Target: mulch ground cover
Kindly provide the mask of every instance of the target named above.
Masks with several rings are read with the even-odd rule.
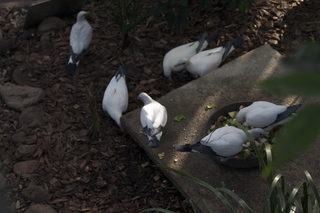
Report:
[[[266,43],[270,44],[275,49],[285,56],[292,54],[303,41],[320,40],[320,1],[286,0],[256,0],[248,6],[245,13],[229,9],[226,4],[214,5],[213,10],[201,10],[196,3],[190,4],[189,25],[179,32],[169,27],[163,16],[148,19],[137,26],[130,47],[121,49],[121,38],[118,27],[109,18],[107,8],[109,1],[92,1],[86,4],[84,9],[91,12],[87,19],[95,31],[88,52],[80,63],[77,73],[74,77],[65,74],[65,66],[69,58],[69,35],[71,27],[75,20],[75,16],[65,17],[67,28],[42,33],[17,43],[4,55],[0,56],[0,84],[19,81],[46,90],[46,97],[38,104],[42,125],[32,128],[20,127],[18,122],[20,113],[8,108],[0,98],[0,166],[2,174],[7,178],[7,198],[10,206],[16,212],[23,212],[33,203],[22,196],[20,191],[31,185],[41,186],[49,192],[48,204],[58,212],[136,212],[151,207],[160,207],[179,212],[192,212],[191,205],[167,179],[146,155],[140,147],[103,112],[101,106],[104,90],[120,64],[129,64],[133,67],[127,76],[127,84],[129,92],[129,104],[127,112],[141,107],[142,103],[136,98],[142,90],[156,99],[177,88],[193,80],[193,76],[187,73],[180,78],[175,78],[171,81],[163,75],[162,62],[165,53],[178,45],[197,40],[204,32],[211,33],[219,31],[221,36],[217,43],[209,46],[222,45],[227,41],[241,35],[245,42],[228,57],[226,63]],[[0,38],[14,37],[22,35],[26,10],[19,8],[2,8],[0,12]],[[100,117],[101,135],[93,135],[89,104],[87,94],[89,90],[95,96]],[[14,172],[13,168],[16,163],[31,159],[38,161],[39,165],[30,177],[24,178]],[[25,144],[36,145],[36,150],[26,155],[17,155],[16,151],[21,144],[11,142],[12,135],[20,131],[27,132]]]

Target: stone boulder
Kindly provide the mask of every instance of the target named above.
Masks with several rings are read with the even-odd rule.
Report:
[[[22,111],[22,112],[19,118],[19,126],[23,126],[32,127],[30,128],[36,127],[42,124],[39,115],[40,110],[38,107],[34,106],[31,106]]]
[[[52,206],[41,204],[33,204],[35,205],[31,205],[24,213],[56,213],[58,212],[51,207]]]
[[[19,175],[24,178],[27,178],[32,176],[32,173],[36,171],[39,166],[39,162],[36,160],[27,160],[29,161],[24,161],[16,163],[13,168],[15,174]]]
[[[43,90],[44,89],[27,86],[22,86],[9,83],[7,83],[3,85],[0,85],[0,95],[6,104],[11,108],[18,111],[22,111],[26,108],[36,103],[42,99],[45,95],[45,91]]]
[[[39,186],[32,185],[25,189],[23,189],[21,193],[24,198],[33,202],[40,203],[46,202],[48,199],[49,195],[47,191],[43,188]]]

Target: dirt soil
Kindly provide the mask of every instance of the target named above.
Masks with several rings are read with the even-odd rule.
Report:
[[[143,105],[137,98],[139,92],[146,92],[156,99],[194,79],[188,72],[181,78],[174,78],[172,82],[163,75],[162,62],[165,53],[178,45],[197,40],[204,32],[211,33],[219,31],[221,36],[217,43],[210,46],[222,45],[227,41],[241,35],[245,42],[228,57],[226,63],[266,43],[284,55],[291,55],[303,41],[320,40],[320,10],[319,1],[287,0],[257,0],[249,5],[245,13],[229,10],[226,4],[216,5],[209,11],[200,10],[195,3],[190,6],[189,25],[181,33],[169,28],[164,18],[150,18],[137,27],[130,47],[122,50],[119,31],[116,25],[111,22],[106,9],[107,1],[94,1],[86,4],[84,9],[91,12],[88,20],[94,29],[93,38],[88,52],[80,64],[75,77],[69,76],[65,73],[65,66],[69,58],[69,50],[68,46],[70,29],[75,20],[75,15],[64,18],[68,26],[63,29],[37,34],[33,37],[17,43],[9,52],[0,57],[0,83],[21,81],[32,86],[43,88],[46,92],[45,98],[39,103],[42,125],[35,128],[19,127],[18,119],[21,113],[10,109],[0,98],[0,166],[2,174],[7,178],[7,198],[11,207],[16,212],[22,212],[33,203],[22,196],[21,191],[31,185],[41,186],[49,192],[49,198],[46,203],[59,212],[136,212],[151,207],[160,207],[179,212],[193,212],[190,204],[166,178],[141,149],[126,133],[122,132],[113,120],[105,115],[101,108],[101,104],[105,88],[120,64],[131,64],[134,68],[128,73],[127,82],[129,93],[129,104],[127,113]],[[0,10],[1,37],[15,37],[24,34],[23,26],[27,10],[16,8],[6,8]],[[87,92],[89,90],[95,96],[101,123],[101,135],[93,135]],[[12,143],[11,138],[15,133],[23,130],[27,133],[26,144],[34,144],[37,148],[27,155],[15,155],[16,149],[20,144]],[[40,163],[31,177],[23,178],[13,172],[13,167],[17,161],[36,160]],[[19,65],[21,72],[14,72]]]

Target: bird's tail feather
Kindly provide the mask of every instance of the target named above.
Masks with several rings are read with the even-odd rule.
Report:
[[[174,147],[177,151],[182,152],[198,152],[203,154],[212,155],[216,156],[217,155],[210,147],[206,146],[203,145],[198,142],[199,143],[192,144],[178,145],[174,145]]]
[[[235,48],[236,48],[242,44],[243,42],[242,36],[241,38],[240,36],[235,39],[231,41],[232,46]]]
[[[242,37],[237,37],[236,39],[229,41],[228,41],[224,47],[225,49],[225,51],[222,57],[222,61],[224,61],[229,53],[234,49],[241,45],[243,42],[243,41]]]
[[[284,112],[278,115],[277,118],[274,123],[280,122],[281,121],[292,115],[292,113],[293,113],[299,109],[302,105],[303,104],[297,104],[299,105],[295,105],[287,107],[287,110]]]
[[[201,49],[205,40],[207,39],[205,39],[207,34],[206,32],[204,33],[203,34],[199,40],[198,39],[199,44],[196,50],[196,53],[200,52]]]
[[[216,32],[212,34],[208,37],[206,39],[207,42],[210,43],[217,40],[220,36],[220,33],[218,32]]]
[[[82,59],[86,52],[86,49],[83,49],[79,54],[75,54],[71,45],[69,47],[72,61],[73,63],[77,63]]]
[[[73,63],[68,63],[66,67],[66,72],[71,75],[74,75],[76,71],[77,68],[77,64]]]
[[[84,49],[76,56],[75,61],[78,62],[82,59],[86,52],[86,49]]]

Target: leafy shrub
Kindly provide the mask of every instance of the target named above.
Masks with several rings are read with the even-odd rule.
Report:
[[[154,4],[150,1],[134,0],[111,0],[111,7],[107,8],[112,22],[118,25],[121,34],[122,40],[122,48],[125,49],[129,45],[130,41],[129,34],[133,32],[137,26],[144,20],[160,11],[160,8],[154,7],[153,8]]]
[[[168,23],[170,27],[172,27],[178,30],[182,29],[183,27],[187,26],[188,22],[188,15],[189,5],[198,1],[180,0],[168,0],[168,1],[160,3],[160,4],[163,9],[162,13],[164,13]],[[229,6],[233,9],[234,9],[238,8],[240,11],[245,12],[246,7],[247,3],[254,1],[252,0],[223,0],[223,2],[228,3]],[[199,6],[202,9],[208,10],[212,9],[213,5],[212,4],[212,0],[198,0]]]

